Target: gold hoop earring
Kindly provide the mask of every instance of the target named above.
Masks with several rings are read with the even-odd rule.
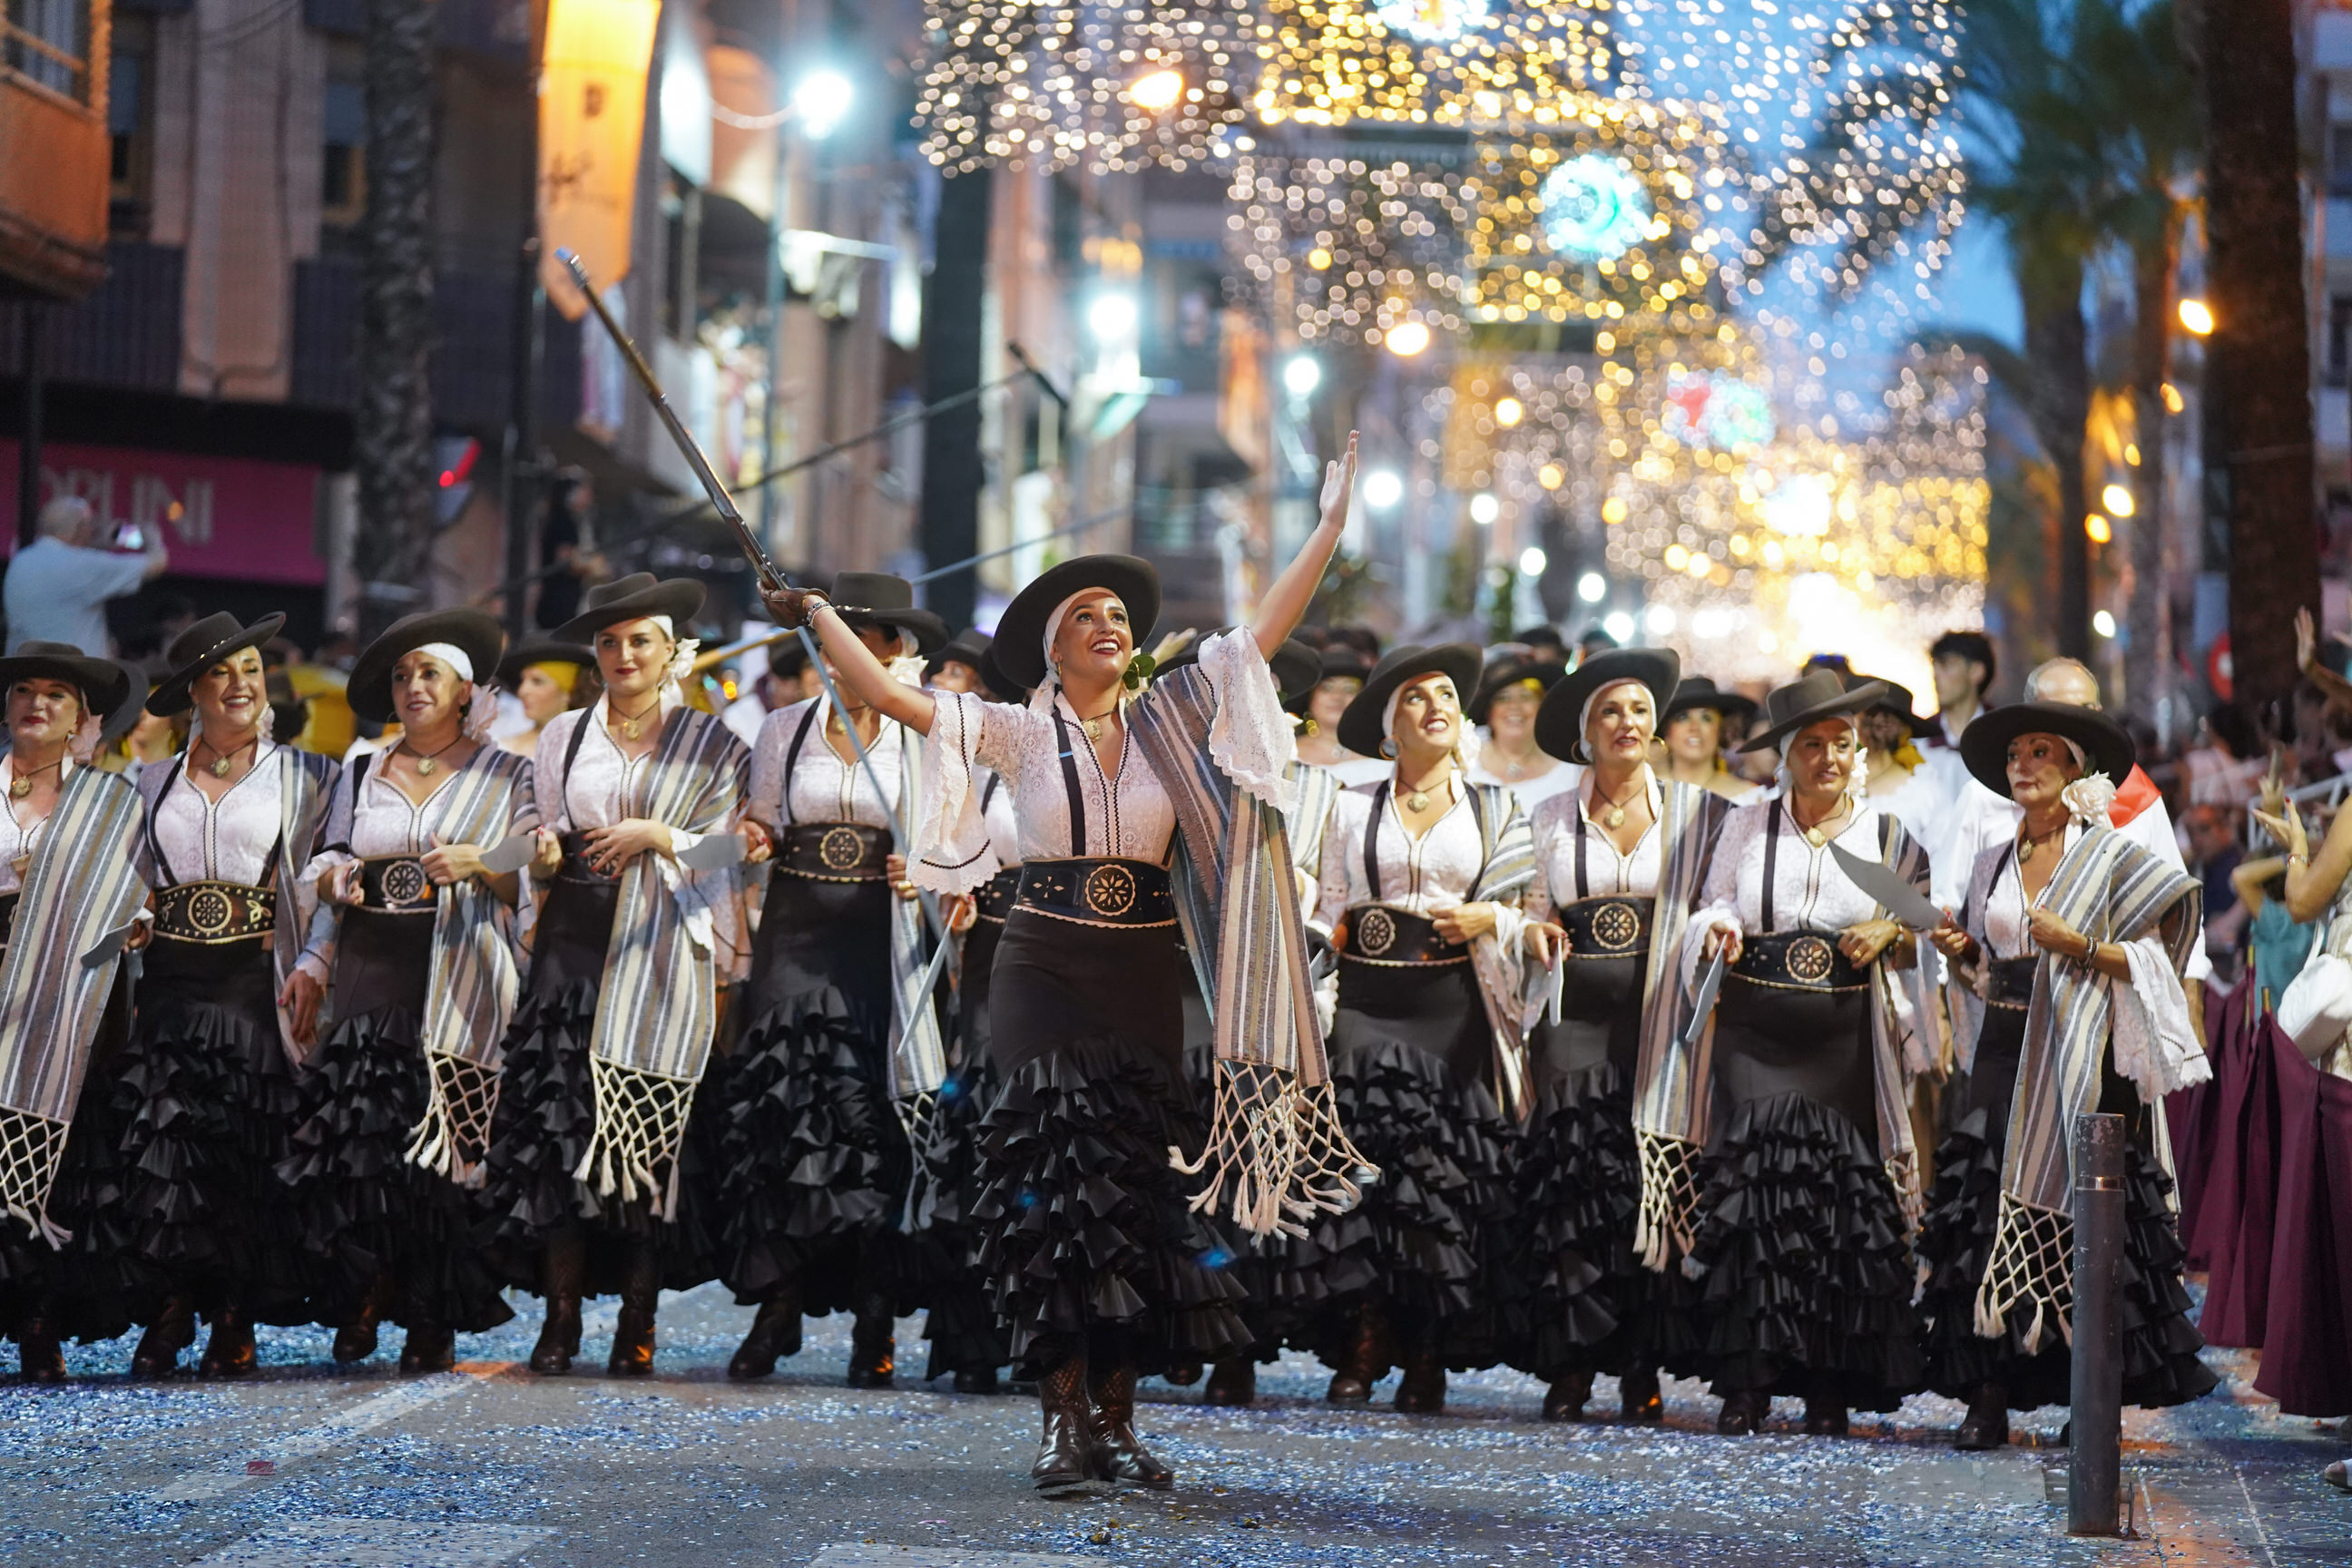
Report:
[[[1400,749],[1397,742],[1391,737],[1381,741],[1378,749],[1382,759],[1394,760],[1400,755]]]

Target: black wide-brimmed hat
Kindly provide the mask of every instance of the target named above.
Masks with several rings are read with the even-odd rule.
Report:
[[[186,712],[192,705],[190,689],[194,680],[226,658],[247,648],[257,648],[276,635],[288,618],[281,613],[272,613],[249,625],[241,625],[234,615],[222,611],[197,621],[174,638],[164,653],[169,672],[156,686],[146,700],[147,710],[161,718]]]
[[[1845,678],[1851,687],[1874,682],[1884,689],[1884,696],[1871,707],[1873,711],[1884,711],[1905,720],[1914,738],[1930,735],[1940,731],[1938,721],[1918,717],[1914,709],[1914,695],[1908,688],[1897,682],[1879,678],[1850,674]]]
[[[1969,773],[2003,799],[2011,795],[2007,767],[2008,747],[2020,735],[2046,732],[2074,742],[2087,758],[2086,773],[2101,773],[2119,785],[2136,764],[2136,747],[2127,731],[2099,710],[2068,704],[2033,700],[1980,711],[1963,732],[1958,747]]]
[[[532,666],[547,663],[563,663],[583,666],[592,669],[596,667],[595,650],[585,643],[569,641],[553,636],[541,635],[525,638],[508,648],[498,661],[495,675],[498,685],[509,691],[516,690],[522,674]]]
[[[1766,728],[1748,738],[1740,747],[1741,755],[1773,747],[1782,737],[1824,719],[1852,716],[1876,705],[1885,694],[1885,684],[1872,680],[1849,687],[1844,678],[1832,668],[1820,668],[1795,682],[1775,689],[1768,696],[1762,711]]]
[[[1304,715],[1316,689],[1324,679],[1349,679],[1360,682],[1370,671],[1374,661],[1353,644],[1335,642],[1325,646],[1318,653],[1319,666],[1315,680],[1295,697],[1285,700],[1285,707],[1293,713]]]
[[[1493,701],[1505,690],[1523,681],[1533,682],[1541,693],[1548,693],[1564,675],[1565,668],[1561,663],[1518,656],[1509,656],[1493,661],[1485,668],[1476,689],[1467,701],[1465,711],[1473,723],[1486,724]]]
[[[1403,685],[1427,674],[1444,674],[1451,679],[1457,696],[1475,690],[1483,662],[1481,650],[1474,645],[1459,643],[1432,646],[1402,645],[1390,651],[1370,672],[1361,689],[1352,698],[1336,730],[1340,746],[1365,756],[1379,756],[1384,741],[1383,716],[1389,697]]]
[[[1324,675],[1321,653],[1296,637],[1286,639],[1267,661],[1285,705],[1311,691]],[[1159,662],[1153,679],[1163,677],[1177,669],[1198,662],[1202,646],[1209,638],[1235,631],[1231,626],[1195,635],[1183,649]]]
[[[1024,703],[1028,699],[1030,689],[1023,687],[1005,674],[998,658],[995,647],[992,643],[990,647],[982,652],[976,666],[984,689],[997,700],[1015,703]]]
[[[582,612],[555,630],[553,636],[561,641],[593,644],[597,632],[614,624],[656,616],[669,616],[674,626],[681,626],[701,610],[707,595],[703,584],[692,579],[656,579],[649,573],[637,573],[587,589]]]
[[[150,689],[151,678],[141,665],[125,661],[109,660],[123,675],[125,684],[122,697],[102,718],[99,744],[102,747],[110,745],[131,732],[145,710],[145,700]]]
[[[1650,647],[1622,647],[1598,650],[1550,687],[1538,713],[1534,734],[1538,748],[1555,758],[1581,764],[1590,762],[1583,744],[1582,727],[1584,710],[1591,698],[1606,688],[1629,681],[1642,684],[1651,694],[1654,710],[1661,710],[1678,686],[1680,657],[1672,649]]]
[[[1145,649],[1160,612],[1160,589],[1158,573],[1150,563],[1133,555],[1105,553],[1079,557],[1051,567],[1021,590],[999,618],[992,650],[1003,674],[1021,685],[1033,688],[1043,681],[1048,673],[1043,640],[1046,622],[1065,601],[1081,591],[1104,590],[1116,595],[1127,611],[1134,646]]]
[[[877,626],[914,636],[919,652],[928,658],[950,640],[945,621],[932,611],[915,607],[912,584],[891,574],[845,571],[836,574],[825,596],[850,626]]]
[[[1758,706],[1754,700],[1737,691],[1718,688],[1711,678],[1701,675],[1684,677],[1661,711],[1659,721],[1661,731],[1670,720],[1684,712],[1698,709],[1711,709],[1727,721],[1734,720],[1743,723],[1753,718]]]
[[[414,614],[395,621],[356,657],[347,685],[346,697],[354,714],[371,722],[388,722],[394,716],[393,671],[402,658],[429,644],[445,643],[463,651],[471,668],[471,680],[479,684],[497,673],[506,639],[498,619],[486,611],[463,606]]]
[[[982,659],[993,641],[990,635],[974,627],[967,627],[958,632],[927,659],[923,672],[925,681],[933,679],[944,665],[950,662],[962,663],[978,672],[982,668]]]
[[[112,723],[121,713],[134,690],[142,700],[146,693],[146,678],[134,668],[110,658],[88,657],[76,645],[31,639],[20,644],[12,655],[0,658],[0,694],[4,694],[18,681],[34,679],[55,680],[73,687],[80,695],[85,715],[97,715],[103,725]]]

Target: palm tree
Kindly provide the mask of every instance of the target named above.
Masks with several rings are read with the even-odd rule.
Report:
[[[2205,404],[2224,457],[2230,563],[2230,624],[2236,697],[2250,705],[2288,694],[2297,679],[2292,614],[2298,605],[2317,608],[2319,592],[2301,191],[2292,0],[2182,0],[2181,37],[2201,85],[2206,121],[2207,293],[2219,326],[2206,346]]]
[[[362,588],[359,637],[365,643],[420,598],[433,529],[431,363],[435,278],[433,260],[436,5],[425,0],[370,0],[365,82],[367,136],[354,458],[360,512],[353,563]]]

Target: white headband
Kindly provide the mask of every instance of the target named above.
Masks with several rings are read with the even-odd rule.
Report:
[[[469,658],[464,650],[451,644],[440,642],[430,642],[416,646],[413,652],[427,655],[442,662],[468,685],[476,683],[476,674]]]
[[[1046,620],[1043,632],[1042,649],[1048,672],[1057,672],[1053,651],[1059,627],[1067,612],[1081,599],[1111,591],[1102,587],[1096,586],[1082,589],[1069,595],[1058,605]]]
[[[1576,733],[1575,749],[1590,757],[1586,733],[1593,709],[1604,695],[1622,686],[1634,686],[1647,691],[1647,684],[1635,678],[1625,678],[1602,684],[1588,696],[1580,710]]]

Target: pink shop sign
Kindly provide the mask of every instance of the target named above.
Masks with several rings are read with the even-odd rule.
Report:
[[[164,532],[173,574],[215,579],[316,585],[325,583],[328,566],[316,552],[319,468],[302,465],[50,442],[42,448],[40,495],[43,505],[58,495],[78,495],[91,503],[104,532],[130,523]],[[11,552],[17,536],[18,447],[15,441],[0,441],[0,538]]]

